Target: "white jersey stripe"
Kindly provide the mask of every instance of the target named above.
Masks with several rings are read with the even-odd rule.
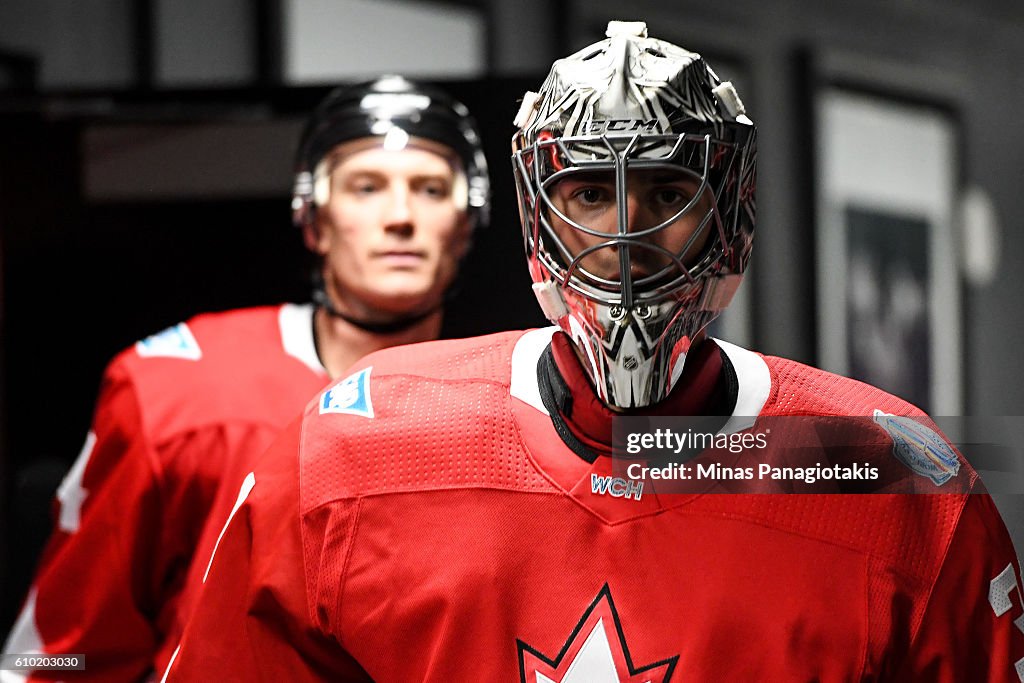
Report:
[[[548,414],[541,398],[537,378],[537,365],[541,355],[549,344],[553,335],[559,328],[555,326],[532,330],[522,335],[516,343],[512,353],[511,364],[511,375],[510,392],[512,396],[519,399],[543,413]]]
[[[203,578],[203,583],[206,582],[215,555],[222,539],[226,531],[237,511],[253,489],[256,480],[253,471],[247,474],[244,480],[235,503],[218,537],[211,555],[205,572]]]
[[[29,593],[24,606],[2,650],[3,653],[14,654],[43,654],[43,649],[42,639],[36,627],[35,610],[37,591],[33,586]],[[0,683],[21,683],[27,680],[30,671],[0,670]]]
[[[326,371],[317,354],[313,334],[313,319],[314,307],[310,304],[299,305],[295,304],[283,304],[280,309],[278,319],[283,348],[285,353],[299,360],[315,372],[326,375]]]
[[[170,659],[163,675],[159,683],[166,683],[171,669],[180,650],[180,642],[175,649]]]
[[[771,389],[771,378],[769,369],[761,356],[756,353],[730,343],[714,338],[715,343],[725,352],[736,373],[738,384],[736,403],[731,418],[723,428],[722,433],[733,433],[741,431],[752,426],[767,402]]]

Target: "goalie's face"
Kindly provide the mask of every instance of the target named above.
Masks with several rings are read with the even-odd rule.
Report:
[[[560,242],[564,265],[572,269],[572,276],[604,280],[609,284],[629,277],[635,285],[652,278],[656,282],[679,277],[685,268],[692,266],[708,241],[714,225],[712,218],[713,201],[710,190],[697,176],[684,170],[665,167],[627,171],[624,187],[618,187],[614,171],[582,171],[566,175],[553,183],[548,192],[551,209],[548,215],[552,229]],[[622,248],[628,249],[628,267],[622,253]]]

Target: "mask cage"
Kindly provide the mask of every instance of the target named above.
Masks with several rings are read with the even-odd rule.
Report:
[[[720,270],[728,254],[733,236],[725,228],[733,222],[723,219],[718,197],[730,198],[729,185],[734,185],[740,145],[700,133],[671,134],[593,135],[557,138],[542,130],[536,142],[513,155],[524,220],[524,238],[533,269],[539,267],[564,286],[595,302],[632,308],[686,295],[678,290],[699,284],[701,278]],[[684,173],[698,184],[692,198],[679,211],[657,225],[630,232],[626,223],[627,171],[663,169]],[[553,184],[569,176],[588,171],[614,171],[616,182],[617,232],[598,231],[571,219],[558,209],[548,193]],[[647,238],[668,229],[695,209],[705,191],[711,196],[710,208],[700,219],[698,227],[678,252],[672,252]],[[585,258],[599,250],[617,248],[620,260],[619,281],[599,276],[583,267]],[[603,240],[574,254],[554,230],[549,217],[551,213],[581,233]],[[635,279],[631,275],[630,250],[647,250],[662,258],[666,264],[655,272]],[[702,251],[688,265],[681,259],[708,227],[712,231]]]

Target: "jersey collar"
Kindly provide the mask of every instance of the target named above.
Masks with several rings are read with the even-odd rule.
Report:
[[[310,304],[294,304],[288,303],[281,306],[278,316],[279,327],[283,349],[287,355],[294,357],[315,372],[327,376],[327,371],[322,364],[317,354],[313,334],[313,322],[314,306]]]
[[[709,340],[692,349],[679,382],[665,400],[651,406],[620,412],[614,411],[599,399],[568,338],[563,334],[555,334],[539,361],[537,371],[542,399],[554,426],[565,443],[578,455],[588,462],[593,462],[597,456],[611,456],[613,418],[623,415],[666,416],[713,415],[729,414],[735,401],[735,383],[732,379],[732,370],[714,342]]]
[[[715,344],[725,353],[736,375],[736,400],[728,422],[722,430],[728,434],[751,427],[763,409],[770,395],[772,384],[769,370],[761,355],[722,340],[714,339]],[[556,326],[528,331],[517,342],[512,352],[510,390],[511,396],[525,403],[545,415],[549,414],[541,397],[537,371],[538,364],[554,333],[560,330]]]

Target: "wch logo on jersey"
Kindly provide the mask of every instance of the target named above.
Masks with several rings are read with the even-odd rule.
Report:
[[[640,667],[634,665],[627,646],[624,629],[612,600],[609,586],[605,584],[556,656],[550,658],[517,638],[521,683],[669,683],[678,661],[679,655]]]
[[[341,381],[323,393],[319,403],[319,413],[339,413],[357,415],[370,418],[374,417],[373,409],[370,394],[370,373],[373,367],[368,367]]]
[[[591,473],[591,486],[593,494],[605,495],[609,495],[616,498],[633,498],[638,501],[642,498],[643,482],[611,476],[602,476]]]

